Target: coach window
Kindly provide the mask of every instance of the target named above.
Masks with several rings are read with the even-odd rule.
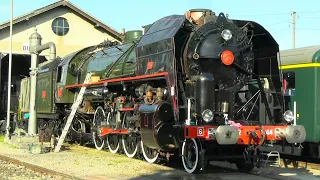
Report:
[[[295,73],[293,72],[287,72],[283,73],[283,86],[284,94],[290,96],[295,94]]]

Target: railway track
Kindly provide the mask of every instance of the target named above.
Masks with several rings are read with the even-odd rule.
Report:
[[[9,157],[2,155],[0,155],[0,161],[4,161],[8,163],[11,163],[18,166],[22,166],[26,168],[27,169],[32,170],[32,171],[47,175],[49,175],[53,177],[53,179],[58,179],[75,180],[81,180],[80,178],[59,172],[55,171],[42,167],[28,163],[21,161],[20,160]],[[14,171],[16,171],[15,169]]]
[[[284,167],[289,168],[289,167],[298,168],[303,168],[315,170],[320,170],[320,165],[319,163],[315,163],[308,161],[302,161],[289,159],[285,159],[281,158],[282,161],[284,165]]]
[[[318,159],[302,156],[296,156],[284,154],[281,154],[281,160],[284,165],[287,169],[288,167],[301,168],[306,168],[316,170],[320,170],[320,160]]]

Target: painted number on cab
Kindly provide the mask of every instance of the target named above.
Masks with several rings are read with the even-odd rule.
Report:
[[[271,129],[267,129],[266,131],[266,135],[273,135],[273,130]]]

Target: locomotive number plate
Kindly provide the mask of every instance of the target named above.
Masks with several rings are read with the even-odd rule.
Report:
[[[266,135],[273,135],[274,134],[274,130],[272,129],[266,129],[265,131]],[[238,130],[240,136],[242,134],[242,130]]]
[[[202,127],[198,127],[197,130],[197,136],[204,136],[204,128]]]

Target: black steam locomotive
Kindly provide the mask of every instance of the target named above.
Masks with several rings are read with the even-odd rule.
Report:
[[[49,78],[53,85],[53,96],[42,96],[51,92],[46,86],[38,86],[38,120],[48,122],[66,115],[77,96],[81,87],[86,86],[82,105],[78,110],[72,130],[92,133],[93,141],[97,149],[103,149],[106,145],[113,154],[122,150],[130,158],[141,152],[147,162],[154,163],[162,157],[167,158],[175,154],[181,155],[186,172],[193,173],[205,168],[209,160],[221,160],[236,164],[240,171],[247,172],[258,166],[261,158],[259,148],[266,143],[274,143],[286,141],[290,143],[300,143],[304,141],[305,135],[304,127],[287,125],[283,118],[280,74],[277,61],[278,45],[271,35],[260,25],[251,21],[233,20],[221,13],[217,15],[209,9],[193,9],[182,15],[173,15],[162,18],[147,27],[145,33],[138,31],[126,32],[123,44],[108,41],[93,47],[89,47],[55,62],[49,63],[40,68],[39,81]],[[88,73],[92,73],[91,82],[83,84]],[[78,118],[80,113],[86,118]],[[50,108],[45,107],[50,101]],[[263,103],[256,103],[258,99]]]

